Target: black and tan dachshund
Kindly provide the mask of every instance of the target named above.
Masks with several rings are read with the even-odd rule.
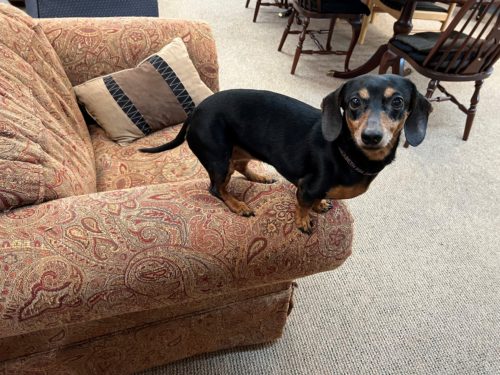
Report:
[[[411,81],[396,75],[368,75],[352,79],[324,98],[320,110],[295,99],[276,93],[266,91],[239,89],[218,92],[203,101],[185,122],[176,138],[172,141],[159,147],[143,149],[139,151],[154,153],[175,148],[187,140],[190,148],[208,172],[211,181],[210,193],[224,201],[231,211],[244,216],[254,216],[252,209],[229,193],[226,188],[233,172],[238,171],[251,181],[269,183],[274,181],[253,172],[246,167],[252,158],[271,164],[286,179],[297,186],[297,196],[296,225],[302,232],[311,233],[310,209],[316,212],[325,212],[332,206],[325,199],[345,199],[355,197],[365,192],[378,173],[394,159],[402,128],[409,143],[414,147],[424,139],[431,106]]]

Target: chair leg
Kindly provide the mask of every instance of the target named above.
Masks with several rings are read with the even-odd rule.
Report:
[[[332,49],[331,42],[337,18],[335,17],[331,19],[329,29],[326,45],[326,49],[327,51],[331,51]]]
[[[386,51],[383,55],[379,65],[379,69],[378,72],[379,74],[383,74],[387,73],[387,71],[392,64],[391,62],[393,58],[393,54],[389,51]]]
[[[292,15],[289,16],[287,24],[285,27],[281,40],[278,47],[278,51],[281,51],[285,41],[289,33],[293,22],[298,13],[297,12],[294,8],[293,11]]]
[[[254,13],[253,21],[255,24],[258,15],[261,4],[261,1],[263,0],[257,0]]]
[[[425,96],[427,99],[431,99],[436,89],[439,82],[438,80],[431,80],[428,85],[427,90]]]
[[[393,74],[404,76],[409,75],[405,71],[405,60],[402,58],[399,57],[393,62],[392,69]]]
[[[307,28],[309,24],[310,20],[310,18],[309,17],[305,17],[303,21],[303,28],[301,33],[299,37],[299,41],[297,45],[295,54],[294,59],[292,65],[291,72],[292,76],[295,72],[296,67],[302,51],[303,42],[304,42],[307,32]]]
[[[442,24],[440,31],[444,31],[453,15],[454,10],[456,6],[456,4],[450,4],[448,9],[447,16],[445,20],[441,22]]]
[[[346,72],[349,71],[349,63],[354,49],[358,41],[360,34],[361,30],[362,20],[361,22],[362,17],[361,15],[357,15],[350,18],[349,17],[349,22],[351,25],[352,31],[352,35],[350,44],[349,48],[347,52],[344,68]]]
[[[363,45],[365,41],[367,31],[369,23],[369,16],[364,15],[363,18],[360,35],[359,41],[358,41],[360,45]]]
[[[366,4],[370,10],[370,14],[369,16],[363,15],[363,19],[361,29],[360,36],[358,42],[360,45],[364,44],[365,39],[368,27],[371,22],[371,15],[373,12],[374,4],[374,0],[367,0]]]
[[[400,58],[395,54],[389,50],[384,53],[384,54],[379,65],[379,69],[378,73],[381,74],[385,74],[389,68],[390,66],[392,69],[392,73],[394,74],[398,74],[399,66],[399,62]]]
[[[245,8],[248,8],[250,1],[251,0],[247,0],[246,3]]]
[[[479,80],[475,82],[475,89],[473,95],[471,99],[471,104],[467,112],[467,115],[466,124],[463,136],[463,141],[467,141],[469,134],[471,130],[474,118],[476,113],[477,105],[479,102],[479,93],[481,88],[484,81],[485,80]]]

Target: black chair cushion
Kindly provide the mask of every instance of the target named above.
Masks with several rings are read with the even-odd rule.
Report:
[[[362,14],[369,15],[370,11],[368,7],[363,3],[359,0],[322,0],[321,3],[321,9],[319,10],[317,9],[315,1],[312,1],[312,8],[306,8],[307,10],[323,13],[352,14]],[[297,2],[303,7],[302,0]]]
[[[417,4],[416,9],[420,11],[427,11],[440,12],[447,13],[448,11],[447,9],[437,5],[431,2],[417,2]],[[381,0],[382,3],[387,6],[393,9],[400,11],[403,7],[405,0]]]
[[[422,32],[411,35],[398,35],[391,39],[389,43],[408,55],[418,64],[422,65],[425,59],[438,40],[442,33],[438,32]],[[453,30],[445,42],[426,67],[439,71],[444,71],[455,54],[464,44],[467,35]],[[457,60],[449,71],[451,74],[458,67],[476,39],[470,38],[467,42],[467,46],[462,51]],[[447,56],[443,63],[442,62],[438,68],[437,64],[452,43],[451,51]],[[467,58],[468,62],[472,61],[477,53],[471,53]],[[453,43],[454,38],[458,36],[457,42]]]

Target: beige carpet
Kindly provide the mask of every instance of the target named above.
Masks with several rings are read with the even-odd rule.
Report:
[[[296,305],[282,338],[270,345],[203,355],[151,370],[143,374],[357,374],[500,374],[499,265],[500,223],[499,219],[500,101],[500,71],[484,84],[478,114],[468,143],[461,140],[465,116],[449,103],[437,103],[431,116],[427,140],[417,148],[398,150],[397,160],[380,175],[366,194],[349,202],[355,221],[356,230],[353,255],[339,270],[302,279],[296,294]],[[276,50],[286,20],[278,17],[276,8],[262,7],[256,25],[251,22],[255,0],[245,9],[243,0],[220,1],[162,0],[160,10],[163,17],[204,19],[212,25],[217,40],[220,59],[221,88],[257,88],[278,91],[319,106],[322,97],[337,87],[341,82],[324,76],[328,69],[342,66],[341,58],[329,56],[302,56],[295,77],[288,74],[297,37],[291,36],[281,54]],[[382,14],[369,30],[366,45],[357,47],[353,62],[355,67],[391,34],[393,19]],[[334,39],[342,46],[348,41],[349,25],[340,22]],[[464,99],[471,95],[472,85],[452,84],[451,88]],[[421,89],[426,87],[426,79],[414,73],[411,77]]]

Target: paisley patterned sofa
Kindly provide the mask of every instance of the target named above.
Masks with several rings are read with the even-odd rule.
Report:
[[[17,374],[120,374],[129,373],[208,351],[272,341],[281,336],[291,304],[293,279],[339,267],[352,251],[352,219],[345,205],[336,201],[331,212],[314,217],[315,233],[308,237],[294,228],[294,188],[284,181],[269,185],[255,184],[238,177],[231,182],[232,191],[255,208],[256,218],[243,218],[230,213],[223,204],[209,194],[205,172],[186,146],[165,153],[149,155],[137,153],[137,148],[166,142],[178,132],[178,126],[160,131],[124,147],[114,144],[98,126],[85,124],[71,87],[91,78],[133,66],[177,36],[181,36],[204,82],[213,90],[218,90],[218,68],[214,41],[209,27],[203,22],[141,18],[34,20],[12,6],[0,4],[0,373]]]

